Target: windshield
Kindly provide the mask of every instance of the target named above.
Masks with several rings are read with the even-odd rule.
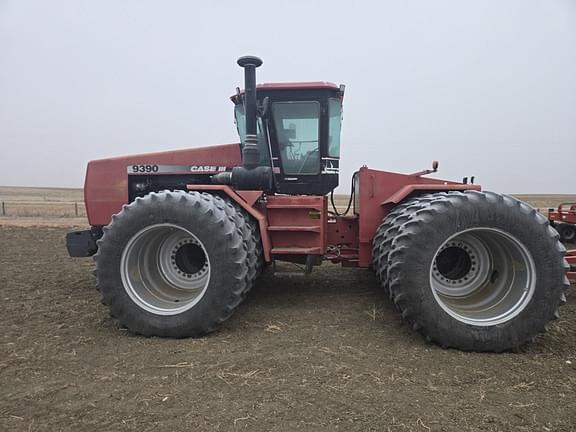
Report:
[[[316,101],[301,101],[297,102],[273,102],[273,119],[278,141],[281,162],[285,174],[318,174],[320,169],[319,156],[319,127],[320,103]]]
[[[262,123],[262,119],[258,116],[257,129],[258,145],[260,152],[260,159],[259,166],[270,166],[270,156],[266,136],[262,131],[264,130]],[[235,107],[235,120],[238,132],[241,142],[241,147],[243,147],[245,142],[246,132],[245,113],[243,104],[237,104]]]

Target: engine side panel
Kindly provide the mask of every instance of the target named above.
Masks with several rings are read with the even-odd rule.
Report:
[[[172,165],[182,167],[188,167],[189,171],[197,168],[199,170],[189,172],[197,173],[212,167],[219,169],[223,167],[230,168],[241,164],[240,144],[228,144],[171,151],[131,155],[92,161],[88,163],[84,189],[84,197],[89,223],[93,226],[106,225],[110,222],[112,215],[119,212],[124,204],[129,203],[129,196],[128,179],[129,175],[137,175],[139,173],[129,174],[130,167],[136,166],[136,170],[142,168],[147,176],[162,175],[154,170],[154,166],[163,165]]]

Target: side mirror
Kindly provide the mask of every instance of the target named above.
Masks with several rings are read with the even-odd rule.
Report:
[[[412,174],[410,175],[419,177],[425,175],[426,175],[437,172],[439,164],[439,162],[437,161],[433,161],[432,164],[432,169],[426,169]]]

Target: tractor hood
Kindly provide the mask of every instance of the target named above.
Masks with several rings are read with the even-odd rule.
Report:
[[[112,215],[119,212],[124,204],[129,202],[129,189],[128,184],[129,176],[160,176],[164,174],[209,174],[241,164],[240,144],[225,144],[187,149],[139,154],[95,160],[88,163],[84,188],[84,196],[86,209],[89,222],[91,226],[107,225],[110,221]]]

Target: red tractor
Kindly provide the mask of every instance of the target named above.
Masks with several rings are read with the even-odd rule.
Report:
[[[576,243],[576,203],[561,203],[557,209],[551,208],[548,211],[548,218],[552,225],[559,233],[561,241],[572,243]]]
[[[532,207],[507,195],[481,191],[480,185],[427,178],[438,167],[407,175],[361,167],[352,177],[351,195],[346,213],[340,215],[332,197],[339,181],[340,135],[344,87],[325,82],[286,83],[256,85],[255,70],[263,62],[255,57],[242,57],[237,62],[245,70],[245,88],[231,97],[241,143],[95,160],[88,164],[85,186],[85,201],[91,230],[68,233],[67,244],[70,256],[95,256],[97,284],[104,304],[110,307],[110,315],[135,334],[176,338],[202,336],[216,329],[242,302],[265,267],[277,260],[302,264],[308,273],[324,261],[374,270],[381,285],[413,329],[442,346],[477,351],[500,351],[517,348],[537,336],[557,314],[567,288],[565,252],[549,222]]]

